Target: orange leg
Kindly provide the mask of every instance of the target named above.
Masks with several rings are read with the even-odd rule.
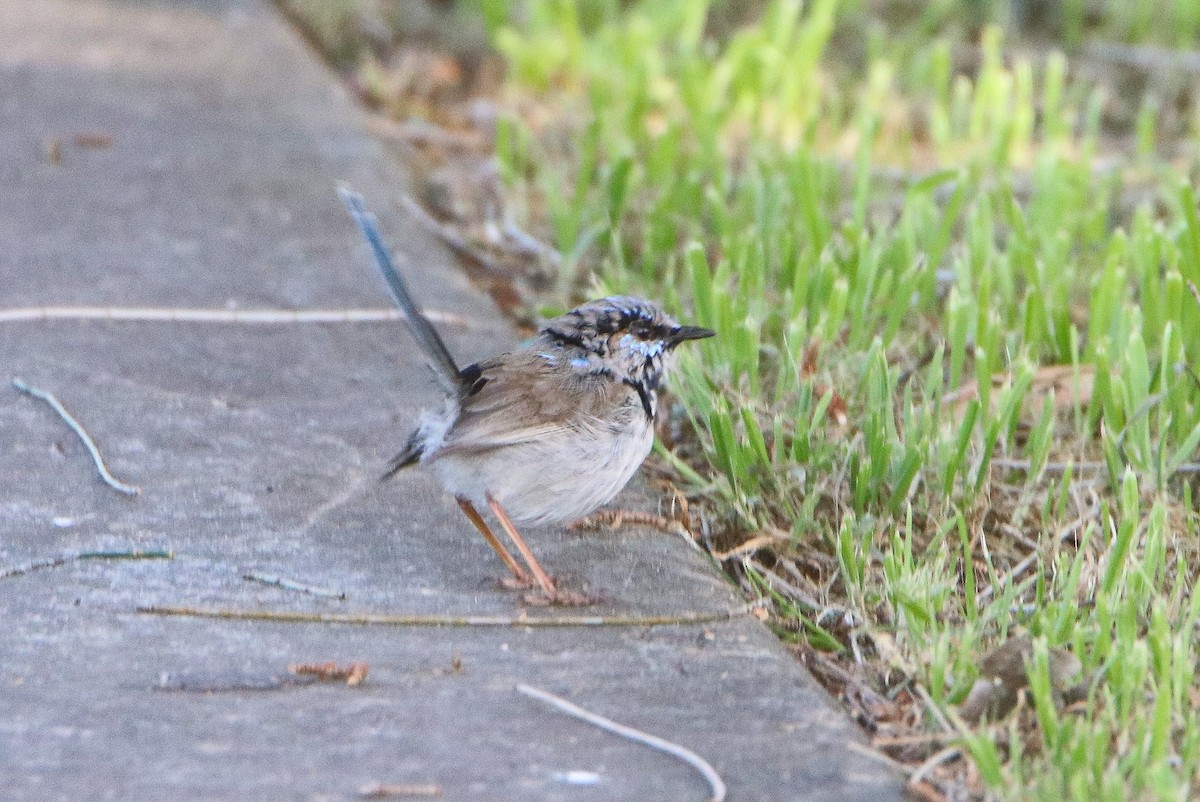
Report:
[[[458,498],[457,502],[464,513],[515,576],[518,581],[524,584],[532,582],[529,574],[525,571],[497,537],[493,534],[487,524],[468,499]]]
[[[559,595],[551,579],[538,562],[501,505],[494,499],[489,496],[488,503],[490,508],[532,572],[538,583],[546,594],[553,600]]]

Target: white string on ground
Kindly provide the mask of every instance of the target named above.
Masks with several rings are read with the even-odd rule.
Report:
[[[383,322],[403,319],[403,314],[397,309],[320,309],[310,310],[119,307],[40,306],[6,309],[0,309],[0,323],[45,320],[100,320],[150,322],[246,323],[259,324],[362,322]],[[434,310],[424,310],[425,315],[434,322],[464,326],[467,322],[460,315]]]
[[[709,802],[723,802],[726,796],[725,784],[714,768],[703,758],[683,746],[625,725],[586,710],[550,692],[524,684],[518,684],[516,690],[522,694],[550,705],[564,713],[608,732],[668,754],[688,764],[708,781],[712,792]]]
[[[124,483],[112,476],[108,470],[98,449],[91,437],[79,422],[72,416],[52,393],[29,385],[20,378],[12,377],[12,384],[17,390],[45,402],[61,417],[80,439],[90,454],[102,480],[112,488],[127,495],[137,495],[142,492],[139,487]]]

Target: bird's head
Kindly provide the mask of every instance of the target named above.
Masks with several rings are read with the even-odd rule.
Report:
[[[715,332],[705,328],[681,325],[653,302],[629,296],[612,296],[588,302],[549,322],[542,330],[543,335],[566,347],[579,348],[582,352],[575,357],[577,367],[584,370],[609,372],[618,380],[638,383],[651,392],[658,388],[665,370],[669,367],[673,350],[682,342],[714,336]]]

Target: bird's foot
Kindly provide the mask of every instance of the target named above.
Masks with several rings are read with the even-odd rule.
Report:
[[[498,579],[498,584],[505,589],[514,590],[525,590],[539,587],[537,580],[532,576],[528,574],[521,575],[523,576],[508,575]]]
[[[521,596],[523,602],[532,606],[561,606],[565,607],[586,606],[595,603],[596,599],[580,592],[553,587],[549,589],[542,587],[536,578],[527,574],[523,576],[511,575],[500,578],[497,582],[503,587],[510,590],[524,590],[529,591]]]

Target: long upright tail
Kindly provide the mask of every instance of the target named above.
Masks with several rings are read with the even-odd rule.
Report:
[[[447,347],[429,320],[423,314],[413,299],[407,285],[396,269],[382,241],[375,216],[365,209],[362,197],[344,185],[337,189],[345,206],[358,225],[371,248],[376,264],[386,281],[397,304],[404,314],[407,325],[447,392],[454,393],[461,391],[463,382],[459,369]]]

